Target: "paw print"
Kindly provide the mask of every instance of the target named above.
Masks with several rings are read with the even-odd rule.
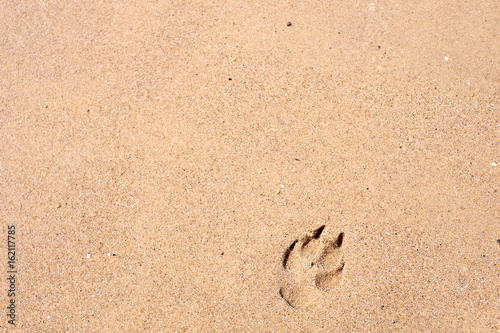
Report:
[[[286,250],[283,256],[283,266],[285,278],[284,286],[280,288],[280,294],[292,307],[299,308],[307,307],[313,303],[316,298],[321,296],[320,291],[329,291],[339,283],[344,266],[343,254],[341,249],[344,233],[341,233],[333,240],[323,236],[325,224],[317,229],[309,232],[294,241]]]

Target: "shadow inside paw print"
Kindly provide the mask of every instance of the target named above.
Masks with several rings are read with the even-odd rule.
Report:
[[[316,298],[321,296],[320,292],[324,291],[328,291],[335,287],[339,282],[344,266],[343,254],[341,249],[344,233],[340,233],[334,240],[330,239],[323,235],[325,224],[317,229],[309,232],[294,241],[286,250],[283,256],[283,267],[285,275],[285,280],[284,284],[280,289],[280,294],[282,298],[286,300],[288,304],[295,308],[306,308],[313,303]]]

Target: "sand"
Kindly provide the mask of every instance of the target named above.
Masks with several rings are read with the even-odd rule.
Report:
[[[0,6],[0,196],[2,293],[0,330],[23,332],[498,332],[500,328],[500,147],[499,79],[500,67],[500,9],[498,1],[236,1],[4,1]],[[10,225],[15,228],[15,273],[9,273],[7,239]],[[9,321],[7,306],[15,300],[15,328]],[[8,296],[10,275],[15,275],[15,297]]]

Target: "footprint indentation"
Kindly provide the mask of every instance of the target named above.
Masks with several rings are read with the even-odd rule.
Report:
[[[323,235],[325,224],[317,229],[309,232],[294,241],[286,250],[283,256],[284,284],[280,289],[280,295],[288,304],[295,308],[307,308],[319,297],[321,297],[321,292],[332,290],[339,283],[344,266],[343,254],[341,249],[344,233],[341,233],[333,240]]]

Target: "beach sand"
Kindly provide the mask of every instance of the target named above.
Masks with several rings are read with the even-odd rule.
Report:
[[[1,331],[24,332],[500,332],[500,119],[499,101],[500,45],[500,3],[493,1],[274,1],[3,1],[0,25],[0,208],[2,256]],[[15,231],[13,267],[9,266],[7,240],[10,225]],[[15,328],[9,321],[7,306],[15,300]],[[10,276],[14,275],[15,296],[8,296]]]

